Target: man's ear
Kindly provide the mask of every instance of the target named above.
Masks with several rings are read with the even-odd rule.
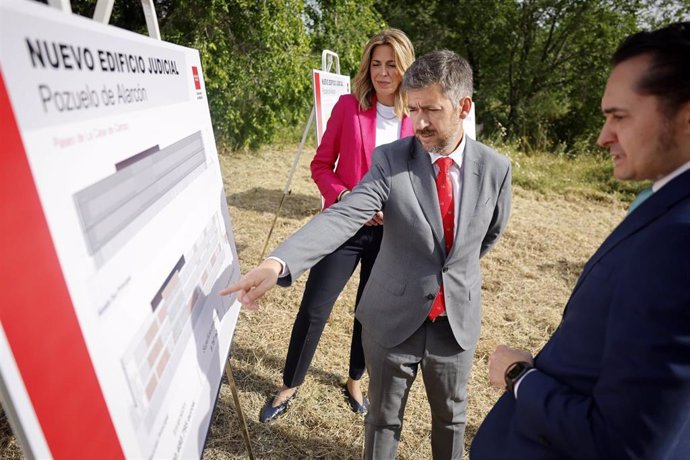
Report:
[[[463,120],[468,116],[471,110],[473,102],[471,98],[472,97],[463,97],[460,101],[458,105],[458,109],[460,118]]]

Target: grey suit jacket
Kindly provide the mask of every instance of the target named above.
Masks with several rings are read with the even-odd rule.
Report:
[[[468,138],[462,168],[463,182],[459,206],[459,219],[451,252],[446,256],[440,211],[435,182],[435,173],[428,154],[414,136],[378,147],[374,152],[370,171],[343,201],[328,208],[280,245],[272,254],[286,263],[291,275],[279,279],[279,285],[286,286],[325,256],[332,252],[353,235],[379,210],[383,210],[385,223],[381,248],[355,314],[366,332],[384,347],[394,347],[408,338],[422,325],[430,310],[436,294],[443,282],[448,318],[456,340],[464,350],[474,347],[479,337],[481,317],[480,293],[481,289],[480,259],[496,242],[507,224],[511,202],[511,166],[509,160],[488,147]]]

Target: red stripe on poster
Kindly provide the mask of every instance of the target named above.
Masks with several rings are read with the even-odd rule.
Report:
[[[19,370],[52,456],[57,459],[90,458],[123,458],[124,456],[84,341],[53,244],[10,103],[3,76],[0,71],[0,137],[3,141],[3,157],[0,172],[0,253],[3,259],[0,265],[0,319]]]
[[[324,128],[322,125],[322,103],[321,99],[320,78],[320,73],[314,71],[314,86],[315,100],[316,120],[317,134],[318,138],[317,140],[317,144],[320,144],[323,134]]]

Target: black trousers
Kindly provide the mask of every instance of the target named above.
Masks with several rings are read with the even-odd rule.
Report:
[[[336,300],[357,266],[361,261],[360,278],[357,292],[355,310],[359,301],[378,253],[383,233],[383,226],[365,226],[340,247],[311,268],[299,310],[294,323],[283,374],[283,383],[291,389],[302,384],[309,368],[325,325]],[[357,381],[364,375],[365,363],[361,340],[361,325],[358,320],[354,319],[349,368],[349,377]]]

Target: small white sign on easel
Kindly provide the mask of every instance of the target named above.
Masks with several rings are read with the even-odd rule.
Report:
[[[330,115],[335,104],[342,94],[350,94],[350,77],[314,69],[313,72],[313,83],[314,105],[316,113],[316,123],[317,143],[320,144],[324,132]]]

